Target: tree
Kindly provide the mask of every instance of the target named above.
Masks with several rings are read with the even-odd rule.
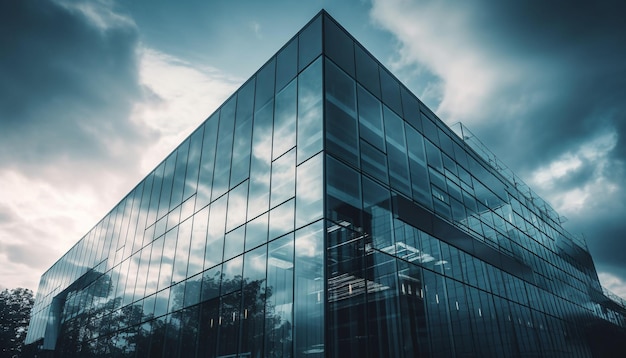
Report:
[[[23,288],[17,288],[10,290],[6,289],[0,292],[0,358],[19,356],[27,333],[30,317],[31,310],[34,304],[33,291]]]

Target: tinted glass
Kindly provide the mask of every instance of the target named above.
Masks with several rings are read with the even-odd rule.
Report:
[[[313,61],[321,52],[322,48],[322,39],[321,41],[322,31],[321,26],[323,17],[319,16],[314,20],[304,29],[302,31],[299,36],[299,57],[298,62],[300,71]]]
[[[356,77],[358,82],[379,98],[381,97],[380,86],[380,81],[378,71],[378,63],[363,49],[359,45],[355,46],[356,62]]]
[[[320,58],[298,76],[298,112],[297,135],[297,158],[299,164],[321,150],[322,146],[323,105],[322,101],[323,97],[322,84],[322,60]]]
[[[352,76],[355,74],[354,53],[354,45],[352,39],[333,21],[326,17],[324,19],[324,38],[325,54],[341,67],[341,68]]]
[[[298,40],[296,37],[278,53],[276,59],[276,92],[280,91],[284,86],[296,76],[298,68],[297,66],[298,54],[297,55],[298,47]]]

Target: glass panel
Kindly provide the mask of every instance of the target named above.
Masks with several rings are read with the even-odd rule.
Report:
[[[419,267],[401,260],[397,260],[398,270],[398,282],[400,294],[400,312],[402,319],[399,321],[402,327],[403,343],[402,347],[406,357],[429,357],[428,328],[426,324],[426,314],[423,297],[424,292],[423,287],[422,273]]]
[[[357,227],[361,227],[361,194],[360,175],[355,171],[331,157],[327,156],[326,166],[327,214],[327,218],[331,219],[337,222],[346,222]]]
[[[159,283],[158,288],[159,290],[169,286],[172,284],[172,279],[173,265],[175,254],[176,245],[177,239],[178,228],[174,228],[166,233],[164,237],[164,243],[163,252],[161,260],[161,266],[159,278]]]
[[[266,293],[266,284],[267,246],[263,246],[245,254],[244,259],[243,284],[243,295],[241,315],[241,348],[240,352],[242,356],[257,357],[261,357],[263,353],[263,346],[265,315]]]
[[[363,179],[363,201],[364,223],[364,232],[368,234],[372,241],[373,247],[387,253],[391,254],[395,254],[391,209],[391,199],[389,190],[369,179],[365,177]]]
[[[327,17],[324,17],[324,45],[325,47],[323,52],[353,77],[355,73],[354,54],[354,48],[353,41],[346,32],[340,29],[338,25]]]
[[[295,332],[295,341],[294,348],[296,356],[323,356],[324,352],[324,264],[324,253],[323,246],[324,234],[323,221],[313,224],[295,232],[295,280],[294,303],[294,323],[297,328]]]
[[[293,285],[294,239],[292,234],[268,243],[267,278],[266,304],[265,311],[266,315],[265,322],[265,356],[288,357],[292,357],[292,335],[293,319],[292,315],[293,295]]]
[[[243,224],[246,222],[247,201],[248,191],[248,181],[246,181],[233,189],[228,193],[228,211],[226,231],[230,231],[234,228]]]
[[[187,220],[178,226],[178,236],[176,246],[176,250],[172,280],[175,282],[183,281],[187,276],[188,260],[190,256],[190,244],[192,233],[192,220]]]
[[[297,72],[297,62],[298,38],[295,38],[289,43],[277,54],[276,61],[276,92],[280,91],[284,86],[296,76]]]
[[[308,24],[306,28],[302,30],[299,36],[299,58],[298,62],[300,71],[303,69],[321,53],[322,49],[322,31],[321,26],[323,17],[319,16],[309,24]]]
[[[172,186],[172,192],[170,204],[169,208],[170,210],[178,205],[182,203],[183,197],[183,192],[185,183],[185,179],[186,171],[189,149],[189,140],[185,140],[177,150],[177,155],[175,169],[174,178]]]
[[[296,228],[323,217],[323,169],[322,154],[320,153],[297,167],[296,196]]]
[[[170,201],[175,170],[176,157],[177,153],[173,151],[173,153],[169,155],[165,162],[162,187],[161,192],[159,204],[159,208],[157,218],[158,219],[162,217],[168,213],[170,207],[169,205]]]
[[[355,82],[348,76],[329,61],[326,61],[326,68],[325,80],[326,90],[326,114],[325,118],[326,128],[326,149],[330,152],[342,158],[355,166],[359,166],[358,155],[358,132],[356,116],[356,105]]]
[[[207,238],[205,250],[205,260],[204,268],[211,267],[221,262],[222,262],[223,252],[224,235],[226,216],[226,211],[227,197],[223,196],[212,204],[211,203]]]
[[[204,264],[204,253],[205,249],[209,214],[209,207],[206,207],[195,214],[193,218],[193,228],[191,238],[188,262],[188,275],[192,276],[202,271]]]
[[[232,164],[230,183],[231,188],[238,184],[249,176],[250,168],[251,145],[252,125],[252,116],[254,92],[254,79],[245,84],[239,91],[238,94],[236,120],[236,126],[234,136]]]
[[[322,100],[323,96],[322,87],[322,63],[320,58],[308,68],[299,75],[298,84],[298,113],[297,136],[297,157],[298,163],[302,162],[318,152],[322,149],[322,143],[323,107]]]
[[[202,287],[201,300],[204,301],[215,298],[219,296],[222,277],[222,266],[221,264],[214,267],[208,269],[202,273]]]
[[[241,290],[241,284],[243,264],[243,256],[241,255],[228,261],[224,262],[223,267],[223,271],[221,289],[221,295],[223,296],[229,293],[236,291]]]
[[[209,204],[211,197],[211,188],[212,184],[215,159],[215,154],[217,142],[217,132],[219,121],[219,112],[215,112],[204,124],[204,132],[201,159],[199,170],[199,174],[197,192],[196,207],[201,208]]]
[[[201,337],[198,341],[198,348],[197,352],[199,357],[215,357],[217,346],[217,335],[219,327],[219,299],[215,299],[213,300],[202,303],[200,307],[200,327],[198,335]]]
[[[378,64],[361,46],[357,45],[355,46],[356,68],[356,80],[376,96],[380,98],[381,94],[380,89],[380,83],[378,71]]]
[[[429,190],[429,181],[424,148],[424,139],[420,133],[410,126],[405,125],[408,149],[409,166],[410,170],[412,191],[414,200],[429,208],[432,208],[432,202]]]
[[[381,102],[361,87],[358,85],[358,99],[359,121],[360,136],[375,146],[381,151],[385,152],[385,140],[383,124],[382,110],[382,106]]]
[[[244,248],[245,232],[245,225],[238,228],[225,235],[224,252],[224,260],[228,260],[233,257],[243,253]]]
[[[272,159],[277,158],[288,150],[294,147],[296,143],[296,139],[297,91],[297,80],[294,80],[276,95],[275,104],[274,131],[273,138],[275,139],[273,142]]]
[[[212,190],[212,200],[224,194],[229,188],[229,182],[231,163],[234,125],[235,123],[235,116],[236,96],[233,96],[229,101],[222,106],[221,111],[216,153],[214,174]]]
[[[420,111],[420,104],[417,98],[411,93],[403,86],[401,86],[401,96],[404,114],[403,118],[412,126],[416,129],[420,131],[422,130],[421,118]]]
[[[255,97],[255,110],[259,110],[261,108],[274,96],[275,80],[275,58],[272,58],[265,66],[258,71],[257,75],[257,79]]]
[[[150,203],[150,208],[148,214],[147,222],[147,226],[151,225],[156,221],[161,190],[161,187],[163,179],[163,174],[165,163],[163,162],[153,171],[153,179],[152,193]],[[106,234],[109,241],[112,234],[112,229],[110,224]]]
[[[292,199],[277,207],[273,209],[269,212],[269,240],[271,240],[294,230],[294,200]]]
[[[426,140],[425,142],[425,146],[429,165],[437,169],[443,173],[444,169],[443,170],[443,165],[441,157],[441,151],[434,145],[430,141]]]
[[[218,336],[218,357],[236,357],[237,355],[239,336],[239,328],[241,320],[240,312],[241,304],[241,290],[229,294],[221,297],[220,318],[220,324]]]
[[[281,203],[294,196],[295,192],[295,149],[293,149],[276,160],[272,164],[271,187],[271,203],[270,207],[273,207]]]
[[[411,196],[411,184],[409,176],[407,152],[405,140],[404,127],[404,123],[401,118],[391,111],[385,106],[383,110],[385,121],[385,127],[390,181],[391,187],[398,190],[406,195]]]
[[[273,118],[273,102],[270,102],[255,114],[254,125],[250,182],[248,205],[248,218],[255,217],[269,209],[270,178],[271,168],[272,136]]]
[[[369,174],[375,178],[387,184],[389,183],[388,177],[387,156],[383,153],[365,141],[361,140],[360,149],[361,147],[361,165],[363,172]]]
[[[268,232],[268,220],[270,214],[266,213],[247,223],[246,235],[245,242],[245,249],[246,251],[267,242]]]
[[[400,85],[396,79],[389,73],[384,69],[379,70],[380,75],[382,94],[382,98],[383,102],[397,113],[397,114],[402,115],[402,107],[400,91]]]

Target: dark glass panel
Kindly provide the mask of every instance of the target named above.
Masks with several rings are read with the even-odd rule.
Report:
[[[298,57],[297,50],[298,52],[298,38],[295,38],[290,42],[277,54],[276,61],[276,92],[280,91],[285,85],[295,77],[298,71],[298,67],[297,63]]]
[[[240,313],[241,303],[241,290],[237,291],[221,297],[219,322],[218,345],[218,357],[236,357],[238,352],[239,330],[241,319]]]
[[[432,355],[436,357],[442,357],[453,356],[454,348],[449,326],[447,298],[445,292],[443,277],[428,270],[423,270],[425,306],[428,318],[428,326],[430,329],[429,336],[431,341]]]
[[[355,81],[333,63],[327,60],[325,70],[325,78],[326,94],[327,100],[334,104],[351,116],[355,116],[356,112],[356,94]]]
[[[398,81],[388,72],[385,69],[381,68],[379,72],[380,74],[380,78],[382,94],[382,98],[383,102],[399,115],[402,116],[402,105],[400,91],[400,85]]]
[[[200,306],[196,306],[194,307],[188,308],[182,311],[180,316],[181,322],[181,329],[180,333],[181,337],[180,346],[180,357],[194,357],[198,346],[198,336],[200,321],[199,313],[200,311]],[[206,337],[202,337],[202,339],[206,339]]]
[[[297,328],[295,332],[294,343],[295,356],[301,357],[310,356],[323,356],[324,352],[324,272],[324,229],[322,220],[296,231],[295,236],[295,277],[294,300],[294,324]]]
[[[201,301],[202,285],[202,274],[197,274],[199,275],[194,276],[185,281],[185,287],[183,307],[187,307],[195,305]]]
[[[255,77],[253,77],[239,89],[237,93],[237,111],[236,109],[237,121],[244,120],[251,117],[254,111],[255,85]]]
[[[381,151],[385,152],[385,139],[382,112],[382,105],[380,101],[360,86],[358,86],[358,102],[359,124],[359,132],[361,137],[378,148]]]
[[[400,357],[402,344],[400,340],[401,336],[399,323],[401,319],[398,303],[397,270],[394,257],[375,250],[366,251],[366,274],[367,296],[368,341],[369,345],[368,351],[372,357]]]
[[[439,141],[437,127],[429,117],[422,113],[421,117],[422,117],[423,132],[424,136],[437,146],[439,145]]]
[[[265,313],[266,295],[266,282],[267,246],[262,246],[245,254],[244,259],[243,284],[243,295],[242,306],[240,314],[241,318],[241,326],[240,353],[244,356],[257,357],[261,357],[263,353]]]
[[[327,17],[324,17],[324,53],[336,63],[345,71],[354,77],[355,73],[354,54],[354,45],[352,40],[344,30],[340,29],[338,25]]]
[[[220,264],[216,266],[208,269],[202,273],[201,301],[205,301],[213,299],[218,297],[220,293],[221,282],[223,277],[222,272],[222,265]]]
[[[174,228],[166,233],[164,236],[164,242],[163,251],[161,259],[161,266],[159,278],[159,283],[158,288],[159,290],[166,287],[170,286],[172,283],[172,278],[173,266],[175,254],[177,238],[178,228]]]
[[[219,322],[219,298],[204,302],[200,306],[200,320],[198,346],[197,353],[197,357],[216,357],[217,341]]]
[[[359,163],[358,158],[358,137],[357,122],[355,118],[349,115],[330,102],[327,102],[326,111],[326,150],[345,160],[358,168]]]
[[[403,104],[404,119],[417,130],[422,131],[422,127],[420,109],[420,104],[418,99],[403,86],[400,86],[401,92],[402,106]]]
[[[275,96],[275,108],[273,141],[272,156],[273,159],[277,158],[296,145],[296,127],[297,105],[297,80],[294,80]]]
[[[410,170],[413,199],[429,208],[432,208],[431,194],[429,190],[430,181],[429,181],[424,148],[424,140],[421,134],[409,125],[405,126],[407,140],[408,150],[409,166]]]
[[[233,147],[233,137],[235,118],[236,96],[232,96],[222,107],[221,110],[219,127],[217,141],[217,146],[215,158],[215,165],[211,201],[228,191],[229,187],[229,181],[231,165],[231,160]]]
[[[326,168],[326,173],[327,199],[326,203],[327,207],[327,218],[339,222],[345,221],[357,227],[361,227],[361,194],[360,175],[355,171],[331,157],[327,155]]]
[[[379,98],[381,97],[378,63],[360,46],[356,44],[355,48],[356,68],[356,78],[358,82]]]
[[[156,220],[158,211],[160,195],[161,191],[161,187],[163,180],[163,175],[165,164],[163,161],[153,172],[153,180],[152,193],[150,203],[150,208],[148,212],[147,225],[148,226],[152,225]],[[112,240],[113,226],[109,225],[109,229],[107,231],[108,240]],[[116,246],[111,249],[115,250]],[[109,258],[112,257],[108,254]],[[111,244],[112,247],[115,244]]]
[[[299,72],[303,69],[321,53],[322,49],[322,31],[321,27],[322,21],[322,17],[318,16],[302,30],[299,36],[299,54],[298,58],[299,68]]]
[[[287,235],[268,244],[267,277],[266,305],[265,310],[265,356],[288,357],[292,357],[293,311],[292,313],[293,299],[293,285],[294,239],[293,235]]]
[[[444,172],[440,149],[430,142],[431,141],[426,140],[425,145],[428,162],[429,165],[437,169],[442,173]]]
[[[321,56],[317,61],[299,75],[298,80],[298,112],[297,135],[297,161],[300,163],[322,150],[323,103],[322,66]]]
[[[302,226],[323,217],[323,157],[321,153],[297,166],[296,195],[296,227]]]
[[[363,204],[364,226],[364,232],[368,234],[371,239],[371,245],[375,248],[391,254],[395,254],[392,221],[390,191],[370,179],[363,177]]]
[[[258,71],[257,75],[257,79],[255,95],[255,111],[263,107],[270,99],[274,97],[275,89],[275,67],[276,63],[275,58],[272,58],[265,66]]]
[[[383,153],[365,141],[361,140],[360,144],[361,152],[361,167],[364,173],[366,173],[387,184],[389,183],[388,177],[387,156]]]
[[[407,153],[404,130],[404,121],[384,105],[383,111],[385,122],[385,128],[387,149],[387,153],[389,169],[389,179],[391,187],[411,197],[411,183],[409,173]]]
[[[146,295],[149,295],[157,291],[159,274],[161,262],[161,257],[163,250],[164,235],[159,238],[150,245],[152,248],[151,252],[150,265],[147,276],[148,278],[146,285]]]
[[[199,170],[199,174],[197,192],[196,207],[201,208],[209,204],[211,200],[211,190],[213,179],[215,156],[217,141],[217,136],[219,121],[219,112],[216,112],[205,122],[202,149],[201,160]]]
[[[428,327],[426,321],[426,313],[424,305],[423,288],[423,283],[421,269],[417,266],[401,260],[397,260],[398,270],[398,282],[400,294],[399,300],[401,317],[400,322],[402,329],[402,347],[405,357],[428,357],[430,350],[428,339]]]
[[[328,355],[335,357],[367,357],[368,342],[367,337],[366,288],[364,264],[364,243],[361,234],[338,225],[333,225],[328,228],[327,240],[329,248],[327,252],[327,270],[328,274],[327,285],[328,318],[327,328],[329,341],[327,347]]]

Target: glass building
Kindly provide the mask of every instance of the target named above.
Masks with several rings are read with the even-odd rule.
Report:
[[[607,356],[626,342],[625,302],[602,291],[587,245],[564,231],[557,213],[487,151],[466,128],[459,126],[453,132],[331,17],[322,11],[313,19],[42,276],[27,337],[28,351],[39,356],[62,357],[463,357],[475,356],[566,357]]]

